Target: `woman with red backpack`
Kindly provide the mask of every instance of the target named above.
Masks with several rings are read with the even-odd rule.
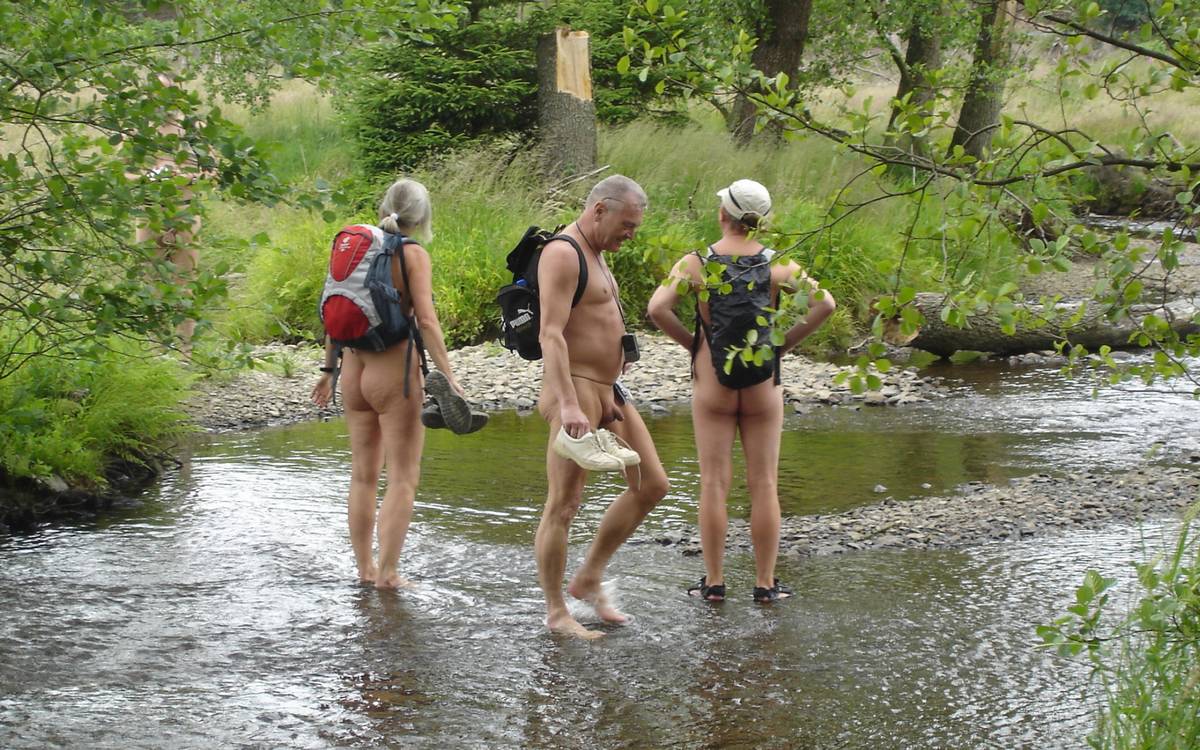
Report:
[[[692,252],[680,259],[649,301],[648,314],[658,328],[692,353],[693,387],[692,412],[701,478],[699,524],[706,574],[687,592],[713,602],[726,598],[723,568],[727,520],[726,500],[732,482],[732,449],[735,436],[741,434],[751,506],[751,533],[756,565],[755,602],[768,603],[792,594],[774,575],[779,543],[780,515],[777,481],[783,414],[779,359],[814,331],[834,312],[835,302],[791,260],[773,260],[774,253],[755,238],[772,206],[768,190],[756,181],[742,179],[719,191],[718,221],[722,236],[704,252]],[[808,312],[786,331],[780,345],[761,349],[771,338],[771,323],[781,292],[793,293],[802,290],[808,294]],[[688,331],[673,309],[686,293],[696,295],[696,331]],[[710,283],[712,264],[721,265],[720,283]],[[759,347],[749,357],[740,356],[748,342]],[[698,293],[707,288],[707,300],[701,300]]]
[[[350,535],[360,581],[391,590],[409,584],[396,570],[411,518],[424,440],[423,422],[429,424],[431,414],[423,414],[423,392],[428,391],[436,407],[437,423],[461,434],[480,428],[487,415],[473,415],[453,374],[433,300],[430,254],[412,236],[426,242],[431,238],[431,207],[427,189],[419,182],[403,178],[390,186],[379,207],[379,226],[351,225],[341,230],[334,239],[320,311],[326,331],[326,352],[322,375],[312,391],[312,401],[323,407],[333,398],[339,376],[346,421],[350,437],[352,472],[348,506]],[[382,503],[376,511],[378,478],[386,462],[388,483]],[[424,347],[438,369],[426,373]],[[372,541],[378,526],[378,561],[372,556]]]

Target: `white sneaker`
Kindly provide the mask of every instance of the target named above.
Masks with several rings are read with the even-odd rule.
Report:
[[[579,438],[573,438],[561,427],[554,443],[554,450],[557,455],[573,461],[583,468],[592,471],[622,471],[625,465],[621,459],[606,452],[601,446],[597,433],[589,432]]]
[[[607,453],[616,457],[622,461],[623,466],[632,466],[640,464],[640,455],[618,436],[610,431],[600,428],[596,432],[601,448]]]

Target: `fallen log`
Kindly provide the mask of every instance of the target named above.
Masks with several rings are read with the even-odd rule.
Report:
[[[890,343],[915,347],[943,357],[961,349],[1007,355],[1049,350],[1062,340],[1092,349],[1105,345],[1115,348],[1136,347],[1131,338],[1139,329],[1137,325],[1152,315],[1167,321],[1171,328],[1182,336],[1200,332],[1200,296],[1179,297],[1166,302],[1131,306],[1128,314],[1114,320],[1108,319],[1103,308],[1090,301],[1062,301],[1049,310],[1035,304],[1018,304],[1038,320],[1045,321],[1040,325],[1020,324],[1013,334],[1004,333],[997,317],[990,313],[970,315],[964,328],[948,325],[939,316],[947,298],[940,293],[919,293],[911,304],[923,314],[926,321],[914,336],[904,337],[899,334],[899,325],[892,321],[885,327],[884,339]],[[1076,324],[1068,325],[1069,321],[1085,303],[1088,310]]]

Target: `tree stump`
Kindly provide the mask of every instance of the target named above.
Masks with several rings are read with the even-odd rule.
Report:
[[[595,169],[597,158],[596,122],[590,73],[590,57],[589,36],[587,32],[559,28],[555,32],[541,36],[537,48],[539,127],[542,150],[545,156],[545,168],[548,173],[560,175],[585,173]]]

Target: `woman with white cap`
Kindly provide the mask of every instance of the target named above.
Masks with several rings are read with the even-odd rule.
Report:
[[[727,519],[726,500],[732,480],[732,449],[735,436],[741,434],[751,506],[751,533],[757,574],[752,596],[756,602],[769,603],[792,594],[774,575],[779,543],[780,515],[777,487],[778,464],[783,418],[783,401],[779,375],[779,359],[817,329],[833,312],[836,302],[791,260],[773,260],[774,253],[755,238],[772,206],[769,191],[757,181],[742,179],[719,191],[718,221],[723,235],[703,253],[693,252],[681,258],[650,300],[648,314],[661,330],[692,353],[693,387],[692,413],[701,477],[699,522],[706,573],[688,592],[711,602],[725,599],[723,568]],[[808,293],[808,311],[785,332],[782,343],[767,356],[749,357],[729,353],[730,347],[745,348],[748,330],[757,329],[760,346],[771,332],[758,321],[772,319],[781,292],[802,291]],[[673,309],[688,292],[696,293],[696,332],[689,332]],[[723,266],[721,283],[709,285],[707,277],[715,262]],[[701,301],[699,291],[708,289],[707,299]]]

